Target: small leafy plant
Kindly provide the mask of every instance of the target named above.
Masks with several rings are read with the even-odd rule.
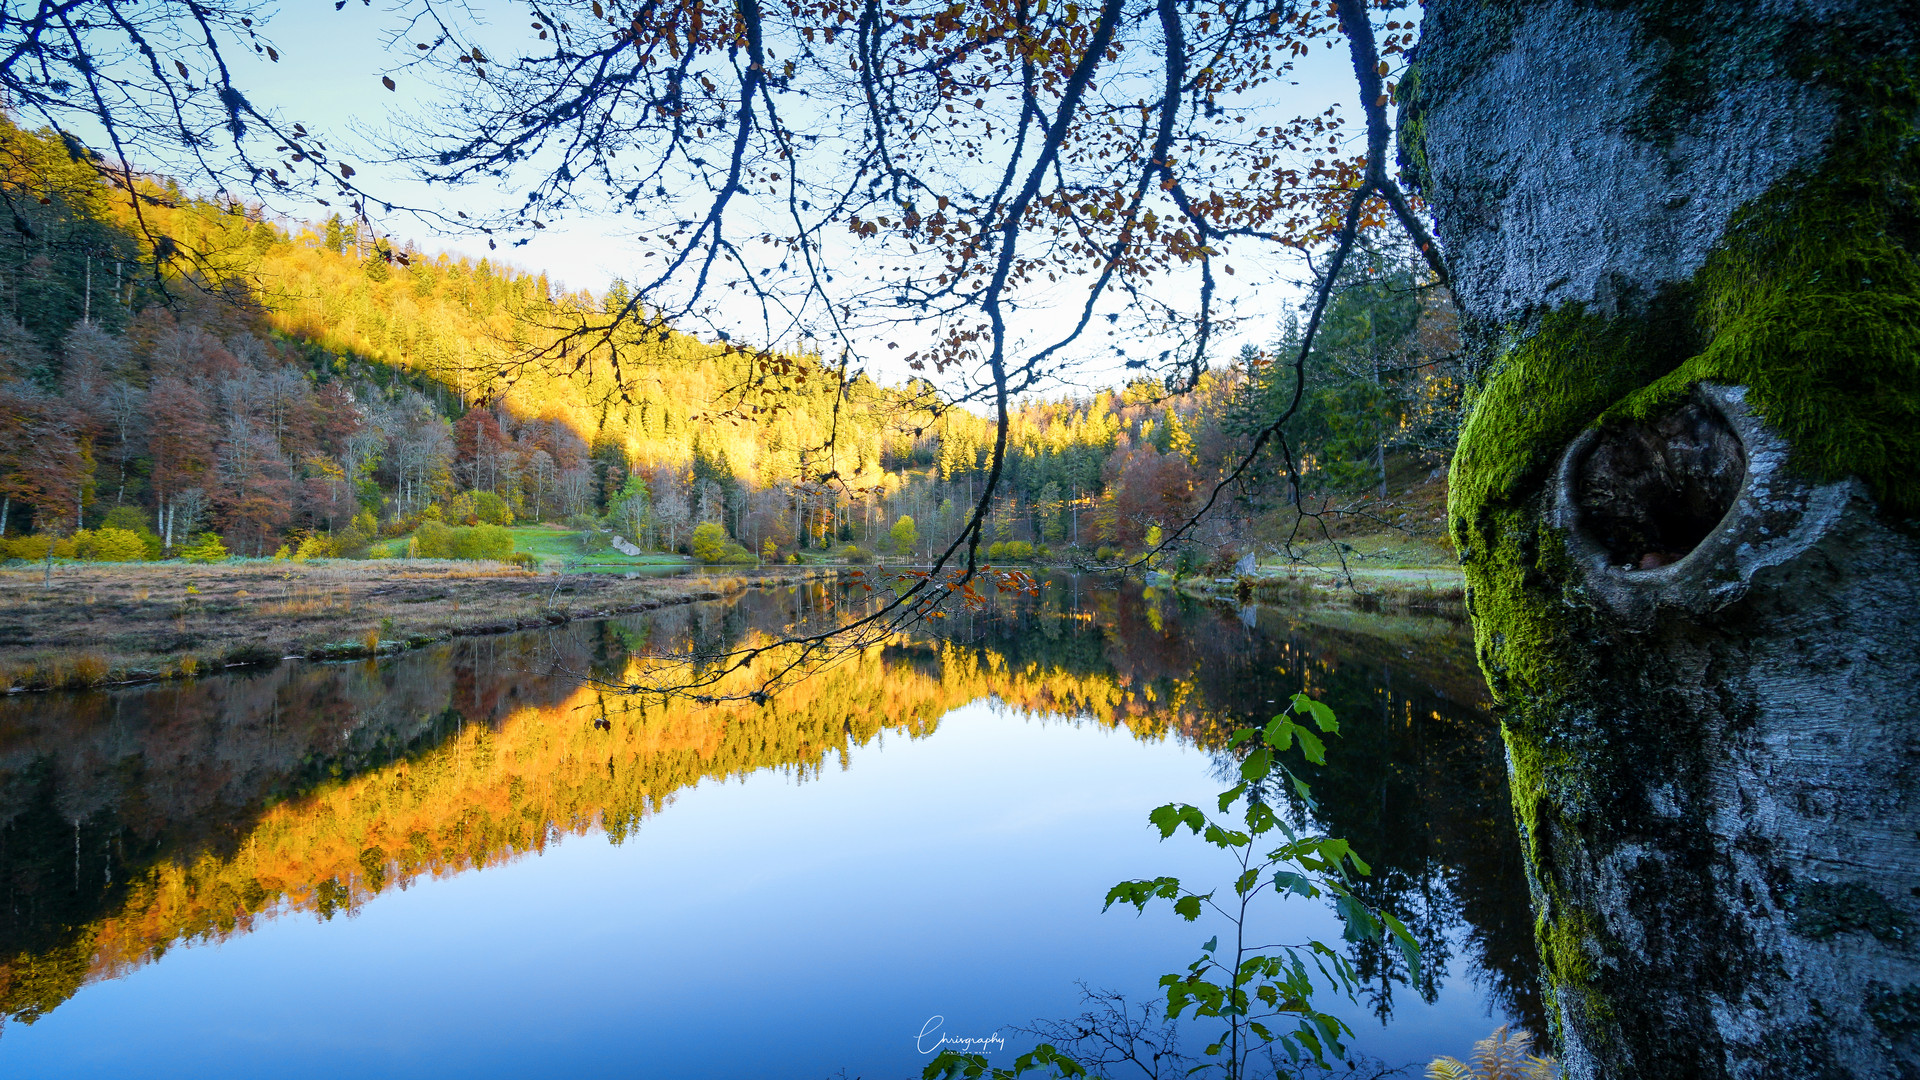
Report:
[[[1171,876],[1120,882],[1108,892],[1105,908],[1127,903],[1142,911],[1157,899],[1169,901],[1175,913],[1191,922],[1210,909],[1232,925],[1232,941],[1223,946],[1216,934],[1183,974],[1166,974],[1158,983],[1166,992],[1165,1016],[1171,1023],[1190,1010],[1194,1017],[1224,1021],[1218,1037],[1205,1048],[1203,1063],[1191,1072],[1244,1080],[1258,1058],[1284,1058],[1293,1065],[1326,1065],[1328,1057],[1343,1057],[1350,1026],[1314,1005],[1321,981],[1351,999],[1361,983],[1352,963],[1334,947],[1313,938],[1297,944],[1256,944],[1247,939],[1253,903],[1264,893],[1331,899],[1350,941],[1376,941],[1389,934],[1417,980],[1419,971],[1419,946],[1399,919],[1363,904],[1350,887],[1354,876],[1372,872],[1345,840],[1297,831],[1274,807],[1271,798],[1289,787],[1310,811],[1315,806],[1309,786],[1281,758],[1296,748],[1308,763],[1325,764],[1325,735],[1338,735],[1339,725],[1329,707],[1297,692],[1286,709],[1262,729],[1241,729],[1228,741],[1230,750],[1253,744],[1240,763],[1239,782],[1218,796],[1217,817],[1188,804],[1165,804],[1148,816],[1165,840],[1183,828],[1230,855],[1240,867],[1229,892],[1219,888],[1201,894]],[[1006,1068],[993,1068],[982,1054],[942,1053],[923,1070],[923,1080],[958,1077],[1009,1080],[1041,1067],[1062,1078],[1088,1075],[1083,1065],[1044,1042]]]

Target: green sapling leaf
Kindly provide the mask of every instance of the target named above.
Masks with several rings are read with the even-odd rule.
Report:
[[[1218,809],[1224,813],[1238,798],[1246,792],[1248,785],[1244,781],[1221,793],[1219,797]]]
[[[1303,754],[1311,763],[1323,765],[1326,763],[1325,744],[1320,738],[1304,728],[1297,728],[1296,732],[1300,742]]]
[[[1284,751],[1291,747],[1293,731],[1298,727],[1283,713],[1273,718],[1263,734],[1263,740],[1269,746],[1278,751]]]
[[[1322,732],[1336,734],[1340,730],[1331,708],[1301,692],[1294,694],[1292,700],[1294,709],[1303,714],[1311,714],[1316,724]]]

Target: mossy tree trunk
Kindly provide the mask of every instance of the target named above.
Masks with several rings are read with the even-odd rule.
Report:
[[[1780,0],[1770,3],[1429,0],[1414,75],[1403,85],[1402,156],[1434,210],[1479,367],[1476,401],[1453,468],[1451,527],[1464,561],[1481,662],[1501,706],[1557,1040],[1571,1077],[1904,1077],[1920,1075],[1920,647],[1920,42],[1911,0]]]

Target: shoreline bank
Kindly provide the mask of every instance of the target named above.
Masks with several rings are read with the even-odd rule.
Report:
[[[0,570],[0,693],[99,688],[188,678],[287,660],[340,661],[397,655],[457,637],[502,634],[740,595],[744,590],[831,580],[849,571],[886,568],[829,565],[781,566],[671,576],[539,573],[509,564],[414,559],[404,563],[318,560],[302,563],[255,561],[213,565],[88,563],[63,565],[47,586],[41,566]],[[1266,568],[1257,577],[1172,579],[1154,572],[1148,583],[1218,602],[1377,614],[1406,613],[1465,619],[1464,586],[1458,570],[1447,568],[1272,571]]]
[[[506,564],[421,559],[403,564],[318,560],[304,563],[256,562],[229,564],[83,564],[62,566],[47,586],[40,567],[0,571],[0,685],[7,693],[120,686],[187,678],[291,659],[334,661],[394,655],[457,637],[499,634],[733,596],[747,590],[833,579],[839,568],[768,567],[721,574],[691,573],[673,576],[537,573]]]
[[[1387,569],[1355,568],[1347,573],[1318,568],[1227,578],[1182,578],[1173,587],[1207,599],[1265,603],[1308,608],[1340,608],[1366,613],[1404,612],[1466,619],[1464,575],[1456,568]]]

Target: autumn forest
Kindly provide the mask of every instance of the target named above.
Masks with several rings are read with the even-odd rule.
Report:
[[[621,536],[650,550],[688,551],[696,525],[719,524],[726,542],[694,553],[713,560],[843,548],[921,557],[958,533],[985,481],[995,432],[982,414],[948,404],[924,381],[882,382],[819,355],[702,342],[656,323],[618,323],[599,346],[566,353],[569,331],[626,305],[626,284],[574,292],[504,263],[434,255],[350,221],[285,222],[246,206],[191,197],[161,178],[144,178],[134,200],[109,187],[81,147],[9,125],[0,128],[0,188],[16,211],[0,243],[0,532],[14,558],[366,557],[511,553],[510,541],[449,541],[450,531],[550,520]],[[1187,520],[1293,386],[1270,360],[1292,341],[1242,352],[1177,396],[1144,379],[1113,389],[1026,400],[1012,417],[1007,460],[985,536],[1015,558],[1118,558]],[[1303,486],[1324,505],[1425,479],[1450,451],[1461,403],[1450,308],[1426,290],[1407,255],[1384,244],[1356,263],[1313,350],[1311,392],[1292,429]],[[1238,482],[1179,555],[1196,568],[1284,535],[1291,508],[1276,455]]]

